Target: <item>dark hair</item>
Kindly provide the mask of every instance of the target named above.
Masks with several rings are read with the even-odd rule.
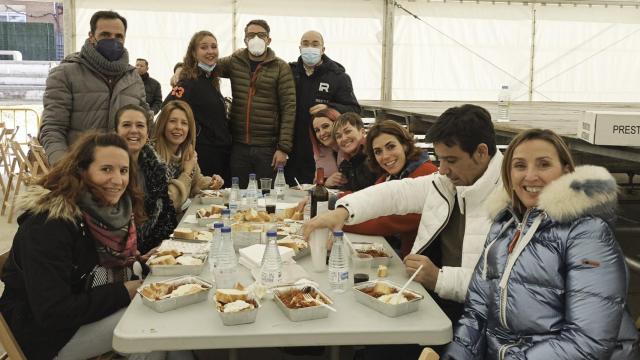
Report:
[[[152,121],[152,117],[145,109],[140,106],[136,104],[128,104],[119,108],[115,115],[115,126],[116,132],[122,115],[124,112],[129,110],[136,111],[142,113],[146,120],[147,128],[149,132]]]
[[[434,124],[427,130],[427,137],[430,142],[435,143],[442,143],[450,147],[457,145],[472,157],[480,143],[487,144],[489,156],[493,156],[496,152],[496,145],[495,132],[490,113],[482,107],[470,104],[450,108],[440,115]]]
[[[143,61],[147,67],[148,65],[148,61],[146,59],[142,58],[138,58],[137,57],[136,62],[139,61]]]
[[[199,72],[198,61],[195,54],[197,49],[198,44],[204,37],[213,37],[217,44],[217,38],[209,31],[203,30],[195,33],[191,38],[184,57],[182,65],[183,70],[180,74],[180,80],[187,79],[194,79],[198,78]],[[211,73],[211,81],[215,88],[219,89],[220,78],[217,71]],[[174,71],[175,73],[175,66]]]
[[[340,129],[349,124],[353,126],[358,130],[364,129],[364,124],[361,118],[357,113],[352,112],[348,112],[339,116],[334,123],[332,130],[332,136],[335,140],[335,135],[338,129]]]
[[[136,224],[141,224],[146,218],[143,205],[143,194],[138,183],[138,169],[135,161],[131,158],[126,141],[115,133],[104,133],[93,130],[86,133],[77,140],[63,158],[55,164],[49,173],[36,181],[35,183],[51,191],[39,200],[40,205],[55,197],[61,197],[65,199],[65,205],[72,207],[76,207],[84,190],[90,191],[99,203],[106,203],[105,199],[96,196],[95,185],[89,182],[86,172],[95,159],[95,150],[99,147],[116,147],[125,151],[129,157],[129,182],[125,193],[130,196]]]
[[[99,19],[117,19],[121,20],[123,24],[125,29],[125,34],[127,30],[127,20],[122,16],[116,12],[112,11],[108,11],[102,10],[104,11],[98,11],[91,16],[90,23],[90,29],[91,33],[95,34],[97,23]]]
[[[175,73],[177,69],[183,67],[184,65],[184,63],[182,62],[178,62],[174,65],[173,69],[173,73]]]
[[[369,130],[367,134],[365,151],[367,155],[368,166],[375,172],[380,173],[384,173],[384,171],[377,161],[375,157],[373,146],[373,141],[382,134],[387,134],[395,137],[403,148],[407,162],[415,160],[419,158],[421,154],[421,150],[415,146],[415,142],[413,134],[396,122],[392,120],[384,120],[373,125]]]
[[[560,162],[561,166],[571,172],[575,171],[575,164],[570,151],[567,145],[561,137],[551,130],[534,128],[521,132],[512,139],[504,155],[501,167],[501,174],[504,188],[511,198],[514,209],[523,214],[526,210],[519,198],[514,194],[511,176],[511,164],[515,150],[518,146],[527,141],[534,140],[541,140],[550,143],[556,149]]]
[[[256,25],[261,27],[265,29],[268,35],[270,32],[270,28],[268,24],[265,20],[259,19],[255,19],[250,21],[249,21],[245,27],[244,32],[246,33],[249,26],[252,25]]]

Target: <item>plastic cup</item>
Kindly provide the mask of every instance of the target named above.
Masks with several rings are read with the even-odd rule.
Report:
[[[260,185],[262,190],[266,190],[271,189],[272,179],[270,178],[260,178]]]
[[[329,232],[328,228],[323,228],[314,230],[310,235],[309,240],[309,244],[311,252],[312,262],[314,272],[322,272],[326,270],[327,243]]]
[[[367,281],[371,275],[371,269],[373,258],[370,254],[358,253],[356,252],[352,257],[352,265],[354,277],[354,283],[357,278],[362,278],[366,275]],[[361,273],[360,277],[356,276]]]

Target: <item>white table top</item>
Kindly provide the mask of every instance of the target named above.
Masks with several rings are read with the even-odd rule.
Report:
[[[115,350],[127,353],[167,350],[299,346],[377,344],[408,344],[435,345],[447,343],[452,340],[452,323],[418,283],[412,283],[409,288],[425,295],[418,311],[395,318],[389,318],[364,305],[356,302],[352,288],[341,294],[330,293],[326,273],[316,273],[311,270],[311,258],[308,256],[297,261],[333,300],[337,313],[330,312],[329,318],[299,322],[291,322],[272,300],[263,300],[255,323],[235,326],[224,326],[216,311],[213,299],[214,290],[210,291],[207,301],[163,313],[158,313],[144,305],[138,295],[131,303],[114,331],[113,346]],[[396,255],[390,263],[388,279],[401,285],[408,279],[401,261]],[[351,241],[385,242],[382,237],[347,234]],[[207,280],[212,278],[207,266],[200,277]],[[146,283],[163,279],[159,277],[148,277]],[[193,205],[188,213],[195,211]],[[244,275],[249,277],[248,269]]]

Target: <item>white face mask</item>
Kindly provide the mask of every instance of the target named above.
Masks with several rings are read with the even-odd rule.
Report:
[[[266,42],[257,36],[254,36],[253,38],[249,40],[247,44],[249,52],[254,56],[259,56],[263,55],[266,49]]]

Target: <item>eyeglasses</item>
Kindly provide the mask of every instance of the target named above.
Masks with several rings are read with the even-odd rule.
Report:
[[[245,39],[251,39],[257,36],[262,39],[265,40],[268,38],[268,33],[264,32],[249,32],[245,34]]]

